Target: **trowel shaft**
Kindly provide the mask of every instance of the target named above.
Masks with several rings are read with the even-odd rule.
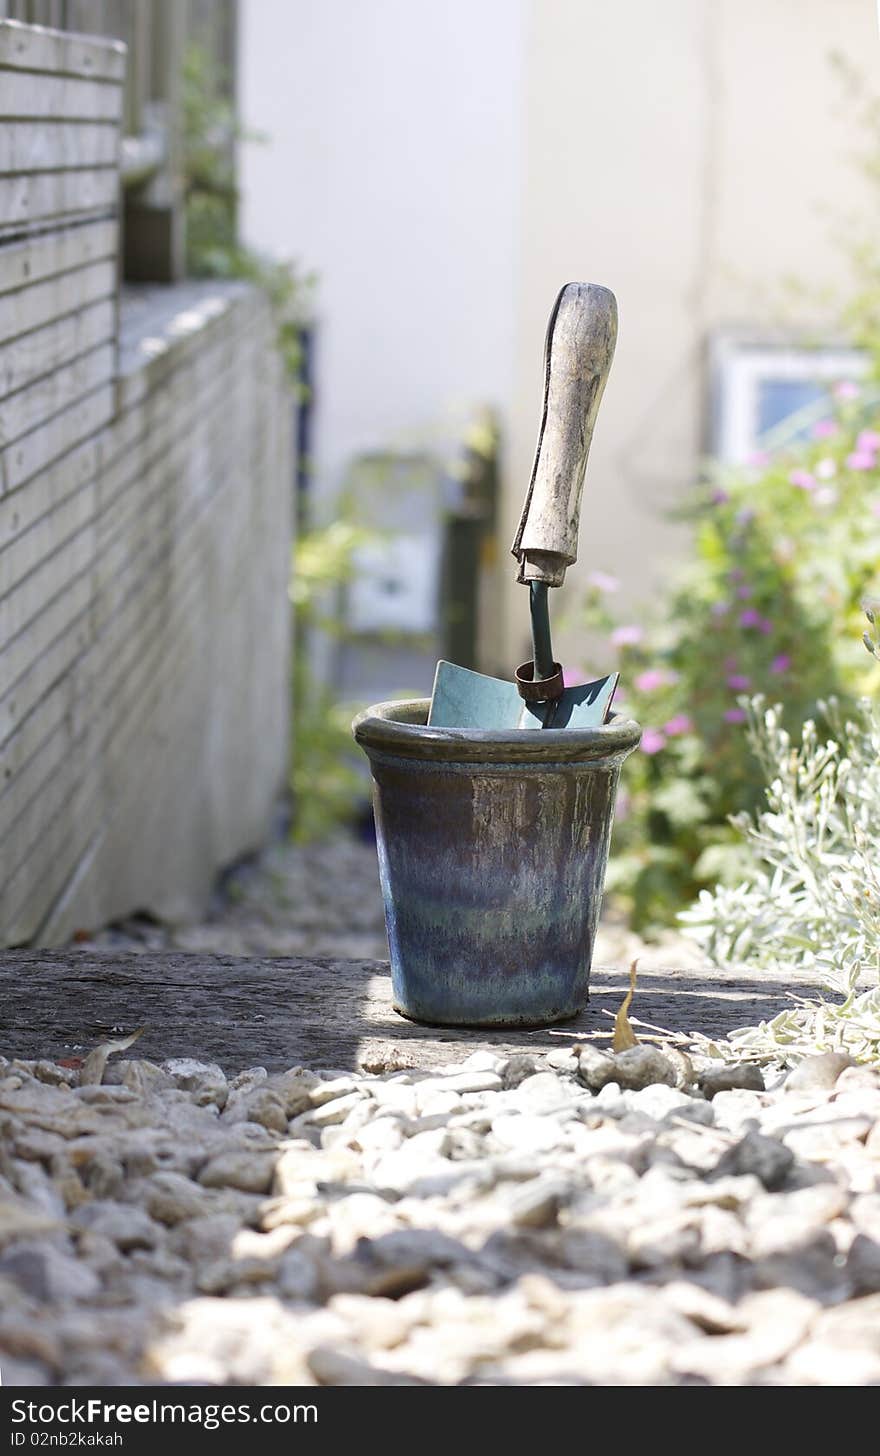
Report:
[[[531,581],[530,585],[530,606],[533,650],[534,672],[535,679],[549,679],[555,670],[549,619],[548,586],[545,582]]]

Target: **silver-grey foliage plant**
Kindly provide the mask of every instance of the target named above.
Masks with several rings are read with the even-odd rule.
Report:
[[[821,735],[814,721],[804,724],[800,745],[795,747],[781,723],[780,710],[755,697],[747,704],[749,740],[765,774],[767,807],[754,821],[746,814],[732,820],[744,837],[750,862],[744,882],[703,892],[694,906],[679,916],[685,930],[715,963],[731,967],[756,966],[775,969],[794,988],[784,1010],[769,1022],[732,1033],[730,1040],[737,1054],[784,1064],[817,1050],[845,1050],[859,1060],[880,1060],[880,717],[869,701],[847,720],[834,700],[818,706],[830,736]],[[820,980],[835,995],[833,1000],[793,994],[801,979]]]

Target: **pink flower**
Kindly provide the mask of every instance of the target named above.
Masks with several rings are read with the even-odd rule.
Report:
[[[563,668],[563,683],[565,687],[575,687],[583,684],[586,680],[586,676],[583,669],[571,668]]]
[[[745,584],[738,587],[736,594],[739,599],[745,600],[749,598],[753,595],[753,588],[749,585]]]
[[[741,581],[744,577],[744,571],[740,568],[734,567],[730,569],[728,574],[731,581]]]
[[[718,505],[726,504],[730,498],[729,493],[722,488],[718,488],[712,492],[710,499],[713,504]]]
[[[758,628],[761,633],[766,636],[772,634],[774,629],[774,625],[772,621],[765,617],[761,617],[758,622]]]
[[[818,479],[827,480],[832,478],[836,475],[837,467],[835,460],[830,457],[825,457],[816,464],[815,473]]]
[[[837,433],[838,427],[835,421],[830,419],[824,419],[817,422],[813,427],[811,432],[813,437],[818,439],[829,438]]]
[[[588,583],[596,588],[599,592],[612,593],[618,591],[620,584],[618,579],[606,573],[600,571],[590,572],[587,578]]]
[[[737,525],[745,526],[750,524],[754,519],[756,515],[755,509],[751,507],[744,507],[738,511],[735,517],[735,521]]]
[[[790,472],[789,476],[789,480],[791,484],[800,489],[807,491],[813,490],[815,484],[815,480],[813,475],[808,471],[801,469],[795,469]]]
[[[764,451],[755,451],[748,456],[746,462],[749,466],[760,469],[766,467],[770,461],[770,455]]]
[[[674,716],[664,725],[663,730],[668,737],[673,737],[688,733],[693,730],[693,723],[691,718],[686,714],[682,713]]]
[[[747,608],[739,615],[739,625],[744,628],[757,627],[761,624],[762,618],[756,609],[752,608]]]
[[[859,386],[854,381],[844,380],[835,384],[833,388],[833,392],[836,397],[841,400],[852,400],[858,398],[860,394]]]
[[[611,634],[611,642],[618,647],[638,645],[643,639],[643,629],[638,625],[623,625],[614,629]]]
[[[730,603],[722,600],[713,603],[711,607],[711,612],[713,617],[720,618],[728,614],[730,607]]]
[[[642,751],[652,756],[662,750],[666,743],[666,738],[663,732],[657,729],[651,728],[646,728],[643,732],[641,742]]]
[[[727,656],[724,661],[725,672],[736,672],[738,669],[737,659],[733,656]]]
[[[650,693],[674,683],[678,680],[678,674],[662,668],[655,668],[644,671],[634,679],[634,685],[639,692]]]
[[[747,691],[751,685],[751,680],[748,676],[741,674],[732,674],[727,677],[727,685],[731,690],[738,691]]]
[[[791,665],[791,659],[788,654],[782,653],[774,657],[770,665],[770,672],[774,674],[779,675],[786,673],[789,669]]]
[[[837,490],[831,486],[824,486],[817,490],[813,498],[817,507],[822,508],[827,508],[836,504],[839,498]]]
[[[741,723],[746,721],[746,712],[741,708],[737,707],[726,710],[722,715],[725,722],[733,724]]]
[[[866,450],[856,450],[846,457],[846,464],[849,469],[858,471],[874,469],[876,461],[876,457],[873,452]]]
[[[859,431],[856,442],[856,451],[872,451],[876,452],[880,447],[880,434],[870,429]]]

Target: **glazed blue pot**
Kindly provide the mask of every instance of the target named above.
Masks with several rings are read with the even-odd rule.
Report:
[[[586,1005],[595,933],[599,918],[620,765],[641,739],[638,723],[617,717],[592,729],[494,731],[426,727],[428,699],[375,704],[357,717],[352,730],[371,763],[380,872],[390,950],[395,1008],[404,1016],[425,1023],[472,1026],[540,1026],[575,1017]]]

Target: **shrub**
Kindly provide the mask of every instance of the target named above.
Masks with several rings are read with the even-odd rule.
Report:
[[[880,1060],[880,877],[880,714],[867,701],[847,716],[834,701],[821,706],[826,738],[812,719],[804,724],[797,749],[782,724],[780,711],[757,698],[748,705],[746,735],[764,774],[766,806],[755,818],[742,813],[733,822],[744,846],[745,878],[738,884],[702,892],[695,905],[679,917],[684,928],[716,963],[732,967],[763,966],[790,977],[793,985],[804,972],[838,994],[835,1000],[793,997],[789,1006],[769,1022],[732,1034],[734,1051],[785,1063],[809,1051],[845,1050],[859,1059]],[[874,985],[861,990],[867,976]]]
[[[738,471],[714,469],[683,512],[693,530],[693,552],[660,617],[648,623],[621,623],[613,617],[606,578],[597,576],[586,609],[586,621],[607,631],[619,651],[623,693],[619,702],[645,726],[642,749],[628,768],[616,826],[608,889],[623,896],[639,929],[670,921],[703,885],[736,878],[744,862],[742,840],[729,823],[730,815],[757,807],[763,790],[751,754],[742,695],[760,692],[781,698],[780,729],[797,731],[821,697],[852,703],[866,690],[866,659],[857,642],[861,599],[874,587],[880,558],[880,425],[876,388],[841,381],[827,416],[814,421],[807,442]]]

